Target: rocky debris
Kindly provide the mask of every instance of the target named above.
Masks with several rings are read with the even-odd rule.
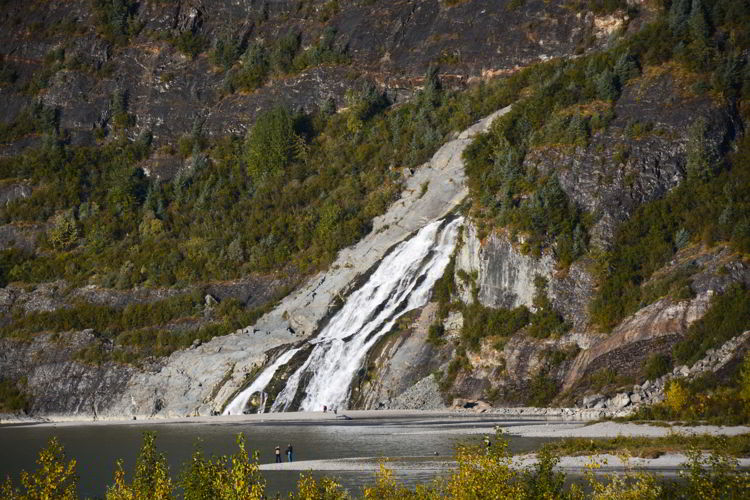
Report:
[[[182,294],[187,292],[188,290],[176,288],[139,288],[124,290],[120,290],[109,288],[105,288],[94,285],[88,285],[83,287],[74,289],[70,291],[70,297],[71,301],[84,301],[91,304],[111,306],[117,308],[121,308],[131,304],[145,304],[159,301]]]
[[[126,290],[111,289],[90,285],[79,288],[73,288],[64,279],[59,281],[30,285],[10,284],[4,288],[0,289],[0,314],[7,314],[13,309],[20,309],[27,313],[32,312],[49,312],[69,307],[78,302],[122,308],[129,304],[140,304],[156,302],[186,292],[180,289],[156,289],[142,288]]]
[[[604,408],[603,402],[608,398],[602,394],[592,394],[594,395],[585,396],[583,399],[582,406],[585,408]]]
[[[80,302],[123,309],[126,305],[153,303],[194,291],[189,288],[136,288],[124,290],[105,288],[95,285],[88,285],[78,288],[72,288],[68,282],[60,281],[30,285],[21,285],[12,283],[0,289],[0,315],[9,313],[12,308],[21,308],[24,312],[51,311],[71,306]],[[283,277],[256,275],[251,275],[238,280],[212,283],[203,288],[210,299],[205,299],[207,305],[231,298],[236,299],[247,308],[260,307],[277,297],[280,291],[294,284],[298,278],[291,272]]]
[[[427,410],[439,410],[447,408],[443,402],[438,383],[433,375],[428,375],[406,390],[397,396],[387,401],[379,403],[376,409],[404,409]]]
[[[149,158],[143,161],[140,166],[146,176],[158,182],[165,181],[169,181],[173,179],[183,167],[183,162],[179,157],[166,154],[162,152],[158,152]]]
[[[4,288],[0,293],[0,312],[8,313],[14,308],[21,308],[25,313],[38,312],[48,312],[56,310],[63,307],[69,307],[64,297],[69,290],[69,284],[62,280],[52,282],[42,283],[29,288],[21,286],[10,285]]]
[[[448,315],[443,321],[443,325],[445,330],[444,337],[445,335],[446,340],[450,340],[457,339],[460,335],[464,322],[463,314],[459,311],[451,311]]]
[[[210,294],[206,294],[204,298],[205,307],[209,309],[210,309],[218,305],[218,301]]]
[[[673,371],[655,380],[646,380],[643,384],[634,386],[632,391],[620,393],[611,398],[606,398],[600,394],[584,397],[581,403],[582,408],[604,409],[617,411],[627,407],[629,412],[641,405],[648,405],[662,402],[665,398],[665,389],[669,382],[673,380],[684,379],[691,380],[707,372],[716,372],[722,369],[738,355],[740,350],[750,339],[750,331],[746,331],[726,342],[717,349],[710,349],[703,358],[689,367],[685,365],[674,367]]]
[[[629,405],[631,402],[630,396],[626,393],[619,393],[608,401],[606,406],[615,410],[619,410]]]
[[[548,417],[556,420],[587,421],[617,416],[621,413],[609,410],[575,408],[557,407],[489,407],[479,404],[479,400],[473,400],[461,399],[455,401],[465,404],[469,404],[468,408],[459,405],[451,408],[452,411],[463,413],[475,413],[479,412],[494,416],[498,415],[510,417]]]

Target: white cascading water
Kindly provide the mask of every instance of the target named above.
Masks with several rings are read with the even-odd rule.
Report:
[[[341,309],[333,317],[318,337],[309,342],[315,346],[308,358],[298,370],[290,376],[284,389],[277,396],[270,411],[284,411],[290,407],[298,391],[303,374],[308,381],[299,410],[319,410],[324,406],[345,409],[349,398],[351,382],[361,366],[366,355],[380,337],[389,331],[400,316],[427,303],[431,289],[443,273],[450,260],[463,219],[457,218],[443,226],[444,221],[436,221],[429,224],[408,240],[400,244],[385,258],[363,286],[351,294]]]
[[[295,348],[286,352],[280,356],[255,379],[251,385],[237,395],[225,409],[222,415],[238,415],[243,413],[249,399],[254,393],[263,391],[281,366],[287,363],[300,348]],[[258,409],[258,413],[263,413],[265,409],[265,401]]]

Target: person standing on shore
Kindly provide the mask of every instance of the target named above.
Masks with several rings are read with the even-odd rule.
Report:
[[[287,458],[288,458],[288,462],[292,462],[293,460],[293,448],[291,444],[289,444],[286,450]]]
[[[281,457],[280,447],[278,444],[275,448],[275,455],[276,463],[280,463],[282,462]]]

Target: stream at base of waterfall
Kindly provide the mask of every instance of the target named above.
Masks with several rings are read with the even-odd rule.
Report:
[[[404,314],[426,304],[435,283],[442,275],[451,258],[464,218],[458,217],[451,220],[442,219],[427,224],[414,235],[396,246],[380,263],[376,269],[362,286],[350,294],[344,304],[317,336],[308,342],[312,347],[306,360],[289,377],[285,386],[276,397],[270,410],[274,412],[294,410],[319,410],[324,407],[346,409],[350,394],[352,381],[369,351],[383,335],[390,331],[397,319]],[[226,407],[224,415],[243,413],[252,394],[259,393],[264,397],[264,390],[279,369],[290,361],[301,348],[297,346],[281,353],[253,382],[250,386],[238,394]],[[265,412],[265,402],[261,396],[258,412]]]

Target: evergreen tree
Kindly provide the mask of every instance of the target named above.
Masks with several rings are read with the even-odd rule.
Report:
[[[248,171],[254,179],[262,179],[268,176],[274,176],[282,173],[289,163],[297,157],[300,139],[295,132],[294,121],[289,111],[283,106],[278,106],[259,116],[255,124],[248,134],[245,145]]]

